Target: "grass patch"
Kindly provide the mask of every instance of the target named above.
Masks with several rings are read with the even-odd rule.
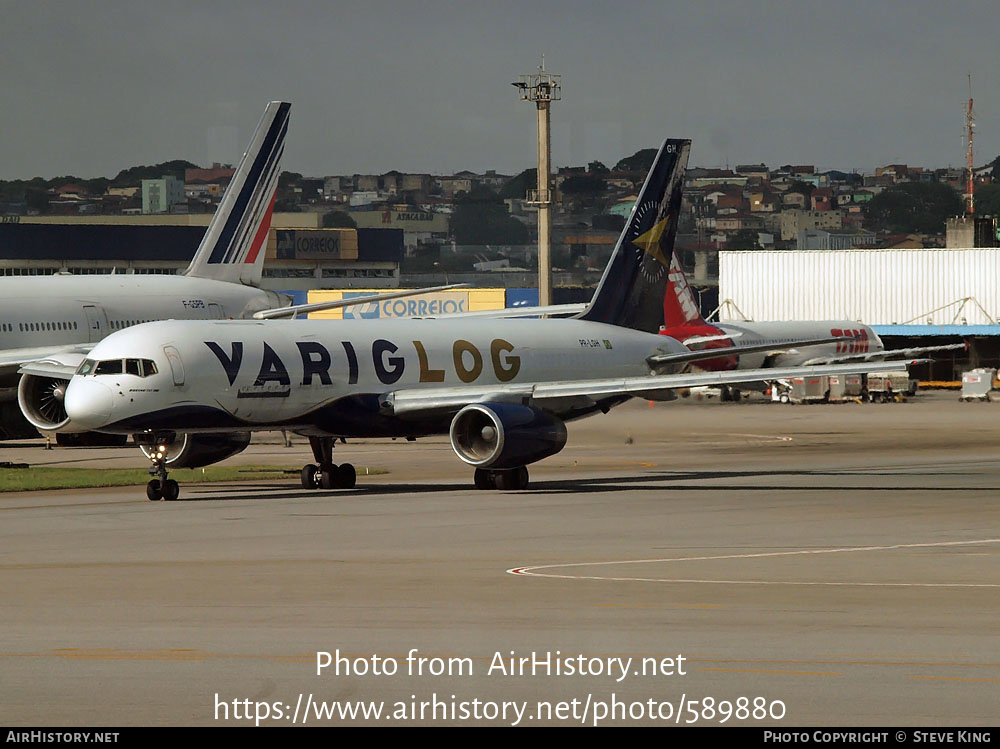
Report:
[[[123,486],[144,486],[151,478],[146,469],[102,469],[58,467],[32,467],[28,468],[0,468],[0,492],[6,492],[72,488],[93,488]],[[181,484],[188,483],[235,481],[250,481],[274,479],[287,479],[298,484],[301,467],[256,465],[238,466],[220,466],[216,465],[203,468],[169,470],[169,476]],[[385,469],[360,466],[356,468],[359,478],[369,475],[378,475],[388,473]]]

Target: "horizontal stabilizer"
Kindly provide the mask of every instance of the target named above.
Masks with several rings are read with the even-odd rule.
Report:
[[[651,365],[657,365],[713,359],[717,359],[721,356],[736,356],[744,354],[764,352],[786,352],[790,349],[833,343],[845,340],[853,340],[852,337],[839,336],[811,339],[793,340],[780,345],[772,342],[752,345],[710,349],[704,349],[677,353],[659,354],[648,357],[647,362]]]

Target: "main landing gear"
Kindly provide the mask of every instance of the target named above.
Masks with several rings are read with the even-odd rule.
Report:
[[[162,499],[169,501],[176,501],[179,496],[179,485],[177,481],[168,478],[166,467],[166,449],[162,443],[155,443],[147,454],[152,464],[149,470],[150,475],[157,476],[147,483],[146,490],[147,498],[151,501],[158,501]]]
[[[474,479],[476,488],[481,489],[516,490],[527,488],[529,481],[529,475],[526,467],[522,466],[513,469],[503,470],[492,470],[479,468],[475,469]]]
[[[308,464],[301,469],[301,483],[303,488],[310,489],[347,489],[354,488],[356,484],[356,471],[353,465],[349,463],[339,465],[333,464],[333,453],[335,438],[331,437],[308,437],[314,458],[318,464]]]

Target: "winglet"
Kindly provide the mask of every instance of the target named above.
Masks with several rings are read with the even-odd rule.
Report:
[[[266,241],[272,215],[282,153],[290,115],[290,103],[272,100],[267,106],[263,116],[190,265],[185,271],[185,275],[257,286],[261,280]]]

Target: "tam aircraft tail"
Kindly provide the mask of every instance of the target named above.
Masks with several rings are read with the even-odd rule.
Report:
[[[702,316],[697,302],[689,286],[685,275],[677,258],[676,253],[672,253],[667,286],[663,300],[664,328],[668,331],[672,329],[693,326],[703,326],[707,324]]]
[[[290,115],[290,103],[273,101],[268,104],[262,117],[194,257],[183,275],[256,286],[260,283],[266,243],[272,215],[282,153]]]
[[[659,150],[589,307],[580,315],[580,319],[605,323],[657,334],[664,320],[664,301],[680,210],[684,175],[691,144],[689,139],[667,139]]]

